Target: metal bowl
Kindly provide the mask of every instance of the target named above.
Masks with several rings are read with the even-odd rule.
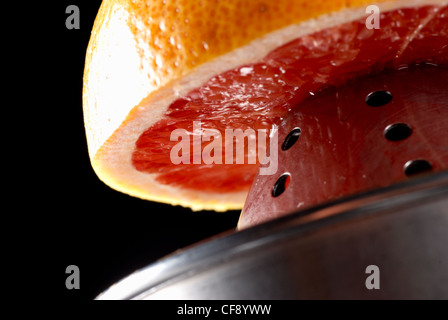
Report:
[[[352,196],[297,212],[260,225],[239,231],[232,231],[176,253],[130,275],[97,297],[98,300],[121,299],[290,299],[448,299],[448,171],[426,176],[421,176],[393,186]]]

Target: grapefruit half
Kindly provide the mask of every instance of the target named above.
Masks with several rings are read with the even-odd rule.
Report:
[[[197,210],[216,210],[241,209],[259,166],[246,161],[241,164],[174,164],[170,157],[170,151],[179,142],[169,139],[175,129],[184,129],[193,136],[193,121],[200,121],[203,129],[216,130],[224,135],[224,129],[270,129],[304,100],[332,86],[337,86],[357,77],[418,63],[446,64],[448,60],[448,0],[413,0],[375,1],[381,13],[380,29],[371,29],[366,27],[366,7],[373,3],[368,0],[279,0],[275,1],[253,0],[104,0],[96,19],[87,51],[84,77],[83,100],[85,126],[91,163],[98,177],[112,188],[139,198],[185,206]],[[188,156],[192,159],[198,155],[192,151]]]

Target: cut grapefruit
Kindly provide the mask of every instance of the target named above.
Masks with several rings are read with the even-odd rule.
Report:
[[[92,166],[100,179],[113,188],[136,197],[190,207],[194,210],[216,210],[241,209],[258,168],[258,164],[173,164],[169,152],[178,141],[170,141],[171,132],[180,128],[192,133],[193,121],[201,121],[203,128],[217,130],[222,133],[227,129],[270,129],[294,108],[300,108],[300,102],[329,87],[341,85],[356,77],[419,63],[444,64],[448,63],[448,0],[414,0],[376,1],[381,13],[380,29],[366,28],[366,8],[372,2],[363,0],[279,0],[275,1],[245,0],[152,0],[104,0],[98,14],[87,51],[83,95],[85,127]]]

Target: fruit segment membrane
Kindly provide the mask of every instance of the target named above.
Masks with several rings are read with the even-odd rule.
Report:
[[[363,19],[341,25],[299,38],[274,50],[261,60],[217,75],[200,87],[172,103],[167,109],[165,118],[147,129],[138,139],[132,157],[133,167],[142,172],[158,174],[156,179],[161,183],[188,189],[220,193],[248,190],[257,172],[259,164],[248,164],[246,153],[244,164],[183,164],[173,164],[170,158],[170,151],[179,141],[170,141],[171,132],[180,128],[192,133],[193,121],[201,121],[202,128],[218,130],[224,135],[224,129],[271,129],[273,124],[279,124],[288,112],[299,107],[301,102],[327,88],[341,85],[354,78],[369,74],[375,74],[387,69],[399,69],[413,64],[426,63],[438,65],[448,63],[448,6],[440,7],[426,6],[418,8],[407,8],[381,13],[381,29],[367,29]],[[208,144],[203,142],[202,149]]]

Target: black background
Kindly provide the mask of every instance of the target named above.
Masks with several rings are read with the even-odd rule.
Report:
[[[58,1],[53,3],[47,17],[45,35],[51,44],[51,49],[42,45],[34,49],[44,53],[49,60],[44,67],[51,81],[46,92],[41,90],[40,102],[44,101],[51,120],[51,126],[45,125],[48,149],[41,150],[41,156],[46,158],[47,168],[42,173],[45,180],[51,182],[51,187],[46,189],[37,199],[42,210],[38,217],[40,223],[48,226],[41,230],[40,237],[46,240],[44,244],[52,259],[45,262],[49,276],[55,280],[52,295],[66,300],[81,299],[90,300],[116,281],[168,254],[225,231],[235,229],[240,212],[232,211],[223,213],[209,212],[193,212],[188,209],[136,199],[111,189],[97,178],[90,164],[85,136],[82,111],[82,81],[85,54],[94,20],[102,1],[96,0],[85,1]],[[80,269],[80,290],[67,290],[65,286],[65,270],[68,265],[77,265]],[[68,5],[77,5],[80,10],[80,29],[68,30],[65,26],[66,15],[65,10]],[[58,93],[48,96],[47,92]]]

